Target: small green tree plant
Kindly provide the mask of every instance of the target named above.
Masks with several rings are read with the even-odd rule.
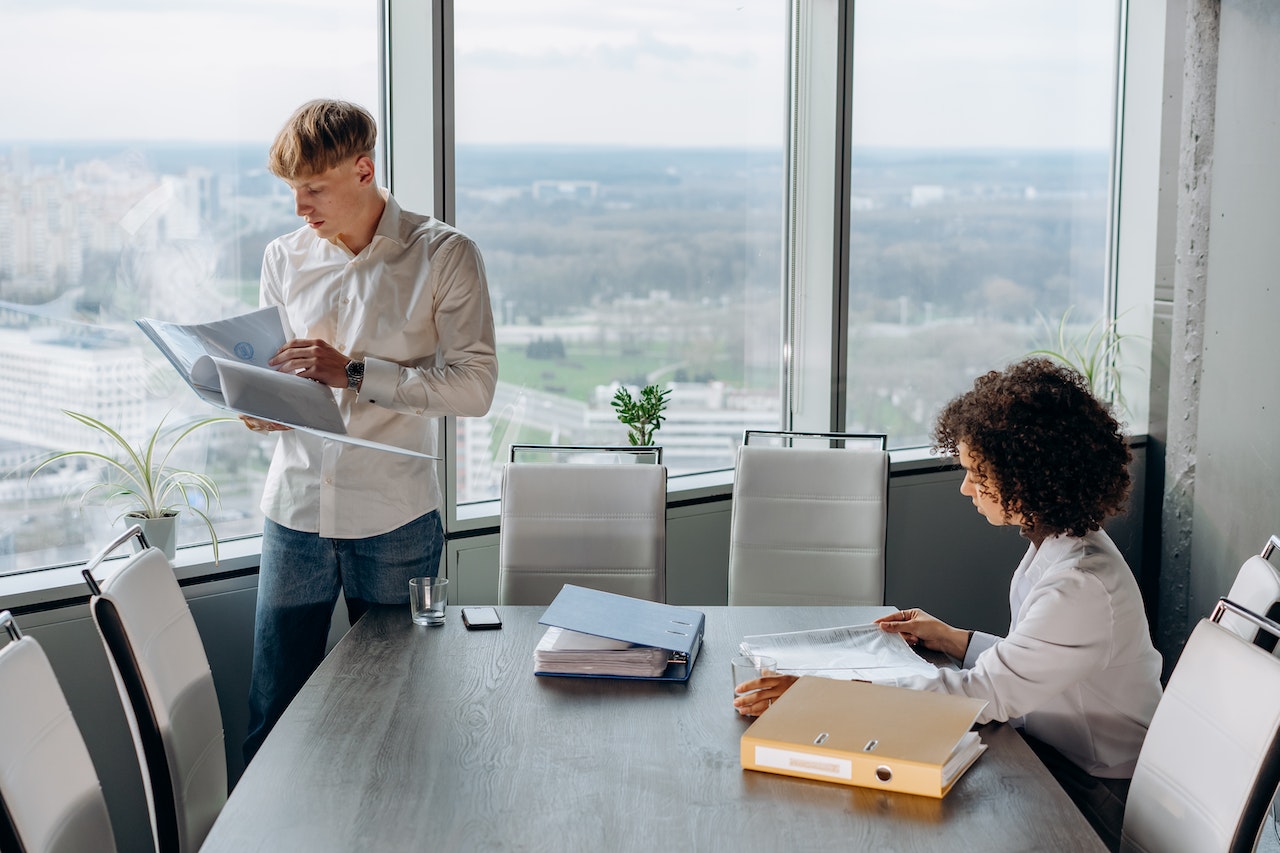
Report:
[[[628,427],[628,439],[631,446],[650,446],[654,444],[654,435],[665,418],[663,413],[668,403],[670,389],[661,389],[656,385],[648,385],[642,389],[638,399],[633,397],[626,387],[619,387],[611,403],[616,410],[618,419]]]

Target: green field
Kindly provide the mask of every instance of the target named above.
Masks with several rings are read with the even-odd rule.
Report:
[[[691,378],[696,373],[712,372],[715,378],[731,382],[741,382],[741,369],[722,359],[712,367],[687,365],[673,362],[665,344],[653,344],[625,354],[605,354],[595,345],[567,345],[564,358],[528,358],[525,346],[499,346],[499,379],[506,383],[559,395],[573,400],[590,401],[597,386],[618,382],[638,386],[655,382],[660,384],[673,380],[682,367]]]

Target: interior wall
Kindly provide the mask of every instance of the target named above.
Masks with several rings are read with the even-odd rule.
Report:
[[[1273,349],[1280,309],[1280,239],[1280,164],[1280,5],[1273,0],[1221,0],[1209,249],[1191,548],[1191,620],[1207,614],[1219,595],[1225,594],[1244,559],[1260,551],[1270,535],[1280,532],[1280,419],[1280,370]]]

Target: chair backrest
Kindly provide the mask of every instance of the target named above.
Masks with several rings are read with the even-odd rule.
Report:
[[[101,785],[83,739],[52,668],[41,646],[34,638],[23,636],[8,611],[0,612],[0,626],[13,640],[0,649],[0,850],[27,853],[79,853],[83,851],[115,851],[115,842]]]
[[[1280,626],[1224,599],[1210,619],[1201,620],[1186,643],[1152,720],[1134,771],[1124,817],[1122,849],[1152,853],[1207,853],[1254,850],[1280,777],[1280,659],[1248,642],[1216,621],[1228,612],[1280,637]]]
[[[197,851],[227,798],[227,770],[222,720],[208,660],[196,626],[169,562],[159,549],[145,547],[99,585],[91,571],[116,548],[141,532],[136,526],[106,548],[83,572],[91,591],[90,608],[107,653],[139,758],[157,851]]]
[[[666,467],[658,464],[573,464],[509,463],[504,467],[500,516],[499,569],[500,602],[506,604],[550,604],[565,583],[662,602],[666,601]]]
[[[1275,621],[1280,621],[1280,568],[1272,561],[1280,551],[1280,537],[1273,535],[1260,554],[1252,556],[1242,565],[1226,598],[1245,608]],[[1269,651],[1275,651],[1277,643],[1276,638],[1258,628],[1251,622],[1228,612],[1222,618],[1220,623],[1237,634]]]
[[[729,559],[728,604],[733,605],[883,605],[887,514],[888,462],[884,436],[855,436],[847,434],[820,434],[823,438],[844,440],[869,438],[879,442],[879,447],[857,448],[755,446],[746,441],[738,450],[735,468]]]

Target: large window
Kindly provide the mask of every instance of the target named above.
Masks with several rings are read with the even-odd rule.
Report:
[[[977,373],[999,368],[1034,349],[1092,350],[1107,329],[1111,145],[1114,137],[1117,9],[1114,0],[952,2],[947,0],[854,3],[852,142],[849,217],[847,424],[852,428],[888,432],[891,448],[925,445],[934,415],[950,397],[968,388]]]
[[[460,505],[492,499],[511,443],[624,443],[611,400],[617,388],[659,384],[673,391],[659,438],[673,476],[730,467],[743,429],[788,426],[888,431],[893,448],[925,444],[935,410],[982,372],[1039,348],[1079,341],[1116,313],[1110,297],[1117,14],[1116,0],[894,0],[654,0],[642,3],[388,0],[385,17],[378,2],[128,3],[85,1],[12,5],[0,30],[0,69],[13,84],[0,92],[0,354],[7,366],[0,420],[0,572],[82,560],[111,534],[111,517],[66,499],[94,471],[67,466],[28,482],[23,465],[91,438],[60,410],[81,410],[139,437],[158,419],[210,415],[133,325],[137,316],[196,322],[254,307],[263,246],[297,224],[288,192],[262,168],[270,138],[293,107],[312,97],[345,97],[374,108],[391,103],[395,191],[412,209],[444,212],[477,241],[486,260],[498,329],[500,385],[489,417],[457,420],[454,480]],[[258,499],[272,441],[234,426],[202,433],[185,465],[209,470],[224,492],[213,514],[222,539],[259,532]],[[389,45],[388,86],[380,87],[379,44]],[[200,523],[186,523],[179,542],[207,539]]]
[[[138,441],[166,412],[171,422],[215,413],[188,389],[133,324],[140,315],[187,322],[211,319],[256,307],[261,251],[271,238],[298,226],[286,187],[264,170],[268,144],[293,107],[313,97],[343,97],[378,108],[378,5],[317,0],[304,7],[281,1],[140,3],[71,2],[6,4],[0,35],[0,112],[5,115],[0,141],[0,355],[9,378],[0,411],[0,572],[83,560],[111,537],[113,515],[97,508],[80,512],[75,496],[97,473],[92,466],[65,465],[27,481],[28,463],[57,450],[93,446],[94,435],[61,413],[64,408],[91,414]],[[222,539],[261,531],[258,501],[271,443],[232,423],[194,436],[182,465],[207,470],[222,486],[222,506],[209,508]],[[179,544],[209,539],[197,518],[179,525]]]
[[[511,442],[626,444],[626,432],[609,403],[618,387],[656,384],[672,389],[667,419],[657,437],[673,475],[729,467],[744,428],[781,425],[780,388],[787,57],[787,3],[768,0],[618,4],[579,0],[470,0],[455,4],[456,224],[478,242],[486,261],[498,327],[500,374],[496,401],[488,419],[459,421],[459,502],[496,497],[501,463]]]

